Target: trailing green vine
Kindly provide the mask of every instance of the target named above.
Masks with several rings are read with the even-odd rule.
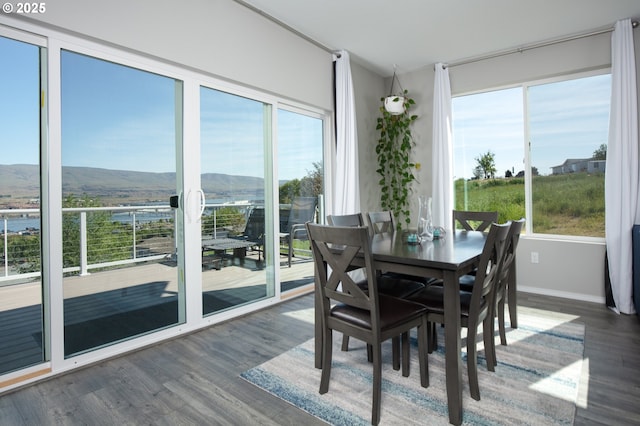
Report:
[[[398,115],[393,115],[385,109],[384,102],[385,98],[381,98],[382,104],[380,108],[381,115],[377,120],[377,129],[380,134],[376,147],[378,166],[377,173],[381,176],[379,183],[381,190],[381,207],[385,210],[391,210],[395,216],[398,230],[402,230],[403,222],[407,228],[411,221],[410,212],[410,196],[412,192],[412,184],[416,179],[413,173],[416,164],[411,161],[411,150],[415,144],[411,131],[411,125],[419,116],[410,114],[410,109],[416,103],[408,95],[408,91],[405,90],[392,101],[399,103],[404,96],[404,112]]]

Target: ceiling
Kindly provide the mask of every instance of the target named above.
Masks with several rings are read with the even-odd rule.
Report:
[[[640,0],[314,0],[235,0],[271,17],[328,49],[348,51],[352,60],[385,77],[392,76],[395,67],[398,73],[408,72],[436,62],[449,63],[542,42],[612,27],[617,20],[628,18],[640,19]]]

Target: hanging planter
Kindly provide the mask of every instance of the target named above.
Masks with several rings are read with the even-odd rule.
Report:
[[[391,95],[385,98],[384,103],[385,109],[392,115],[398,115],[402,114],[405,110],[404,104],[405,100],[404,96]]]
[[[399,115],[404,113],[406,109],[405,102],[404,92],[396,75],[395,66],[394,68],[394,73],[392,79],[389,96],[384,99],[384,106],[387,112],[388,112],[392,115]],[[400,94],[393,94],[394,81],[398,81],[398,85],[400,88]]]
[[[416,104],[405,89],[401,94],[380,99],[384,103],[379,107],[380,115],[377,119],[376,130],[380,133],[376,146],[376,152],[378,163],[377,173],[380,177],[378,182],[380,187],[380,202],[383,210],[391,210],[394,214],[398,231],[408,227],[411,221],[410,202],[412,191],[412,184],[416,179],[413,173],[419,166],[411,160],[412,150],[415,144],[411,130],[411,126],[418,116],[410,114],[410,108]],[[395,114],[389,111],[387,103],[394,107],[401,106],[400,113]]]

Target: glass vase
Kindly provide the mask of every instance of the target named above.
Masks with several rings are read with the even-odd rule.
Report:
[[[420,195],[418,198],[418,219],[417,228],[418,238],[422,241],[429,241],[433,240],[432,208],[432,198]]]

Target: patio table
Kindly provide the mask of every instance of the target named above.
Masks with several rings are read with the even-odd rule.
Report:
[[[230,238],[202,238],[202,249],[203,253],[208,250],[212,250],[223,258],[227,250],[233,250],[232,258],[239,258],[241,266],[244,262],[244,258],[246,257],[246,250],[250,247],[254,246],[258,243],[250,241]]]

